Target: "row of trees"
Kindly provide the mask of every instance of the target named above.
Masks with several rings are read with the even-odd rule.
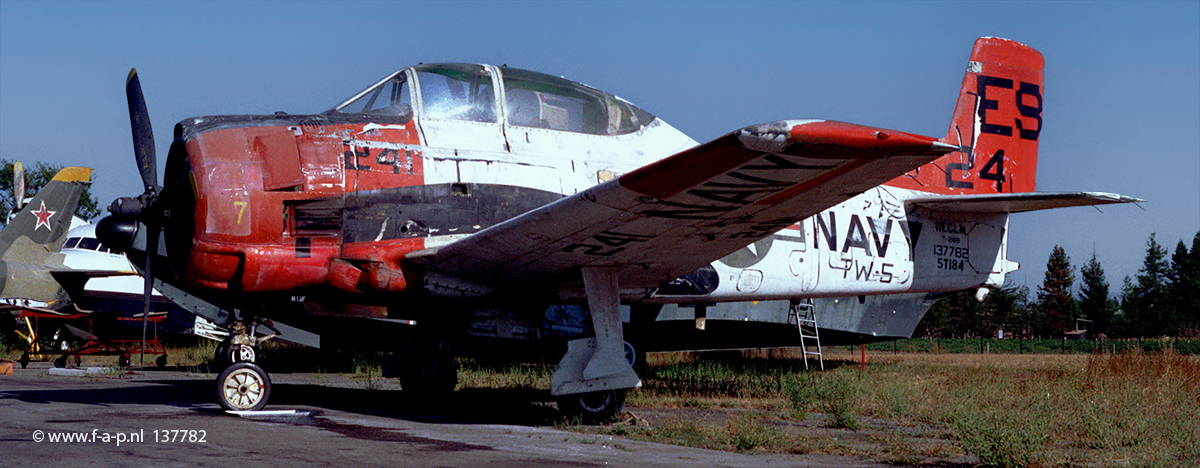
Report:
[[[1078,327],[1113,337],[1180,336],[1194,338],[1200,337],[1200,231],[1189,246],[1179,240],[1172,255],[1157,240],[1155,234],[1150,235],[1143,264],[1135,278],[1125,277],[1119,293],[1114,296],[1101,264],[1094,254],[1081,268],[1078,296],[1073,292],[1076,276],[1069,258],[1061,247],[1056,246],[1049,258],[1043,283],[1032,298],[1028,288],[1007,286],[992,293],[982,302],[976,300],[971,292],[955,294],[935,303],[917,328],[917,336],[940,337],[997,336],[998,331],[1026,336],[1059,336]],[[1080,318],[1091,322],[1078,322]]]

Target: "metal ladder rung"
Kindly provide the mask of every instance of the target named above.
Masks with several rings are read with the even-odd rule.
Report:
[[[813,355],[817,357],[821,370],[824,370],[823,357],[820,344],[819,331],[816,318],[815,306],[810,299],[806,299],[804,303],[799,300],[792,301],[789,310],[789,324],[794,317],[801,340],[802,355],[804,356],[805,369],[808,369],[808,356]],[[807,342],[810,340],[816,343],[816,351],[810,351]],[[811,329],[811,334],[807,333],[807,329]]]

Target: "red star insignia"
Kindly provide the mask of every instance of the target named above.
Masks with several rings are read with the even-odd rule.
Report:
[[[57,211],[49,211],[46,209],[44,201],[42,201],[40,210],[31,212],[37,217],[37,223],[35,227],[35,231],[39,229],[44,225],[49,230],[51,230],[50,219]]]

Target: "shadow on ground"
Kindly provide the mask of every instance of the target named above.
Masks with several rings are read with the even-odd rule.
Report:
[[[537,426],[554,425],[562,420],[548,391],[526,388],[504,389],[464,389],[438,398],[416,397],[397,390],[382,390],[318,384],[274,383],[272,387],[268,410],[296,409],[331,410],[433,423],[496,424]],[[100,385],[90,381],[69,389],[58,388],[0,391],[0,400],[13,399],[33,404],[70,403],[102,406],[135,404],[177,406],[210,413],[220,413],[216,403],[216,380],[191,378],[127,381],[118,386]]]

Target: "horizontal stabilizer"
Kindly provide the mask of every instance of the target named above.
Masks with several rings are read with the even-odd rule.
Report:
[[[907,204],[942,212],[977,213],[1014,213],[1059,208],[1142,202],[1143,200],[1122,195],[1099,192],[1027,192],[1029,193],[931,196],[908,200]]]

